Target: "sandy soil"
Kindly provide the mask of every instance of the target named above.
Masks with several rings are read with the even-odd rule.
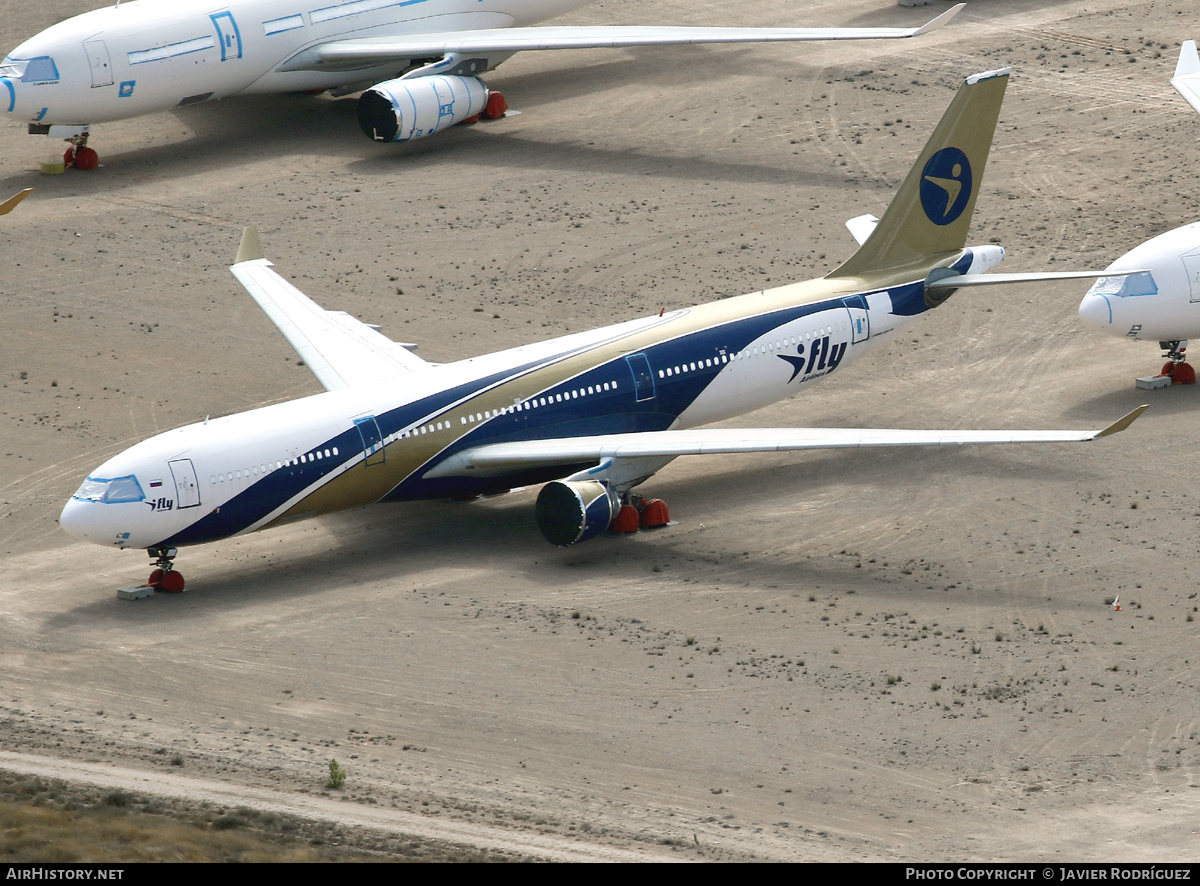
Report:
[[[181,553],[188,594],[121,603],[114,589],[144,579],[145,556],[74,544],[55,525],[62,504],[92,467],[134,441],[170,426],[318,391],[317,383],[227,272],[243,224],[258,224],[269,257],[307,293],[443,360],[824,273],[854,249],[843,220],[883,208],[964,75],[1011,63],[1015,69],[977,211],[974,238],[1007,246],[1006,271],[1101,266],[1152,235],[1195,220],[1198,119],[1168,85],[1180,39],[1200,35],[1192,0],[973,3],[953,26],[920,42],[525,54],[491,77],[523,115],[408,146],[373,146],[356,131],[352,99],[293,97],[231,101],[96,128],[101,170],[46,178],[35,170],[62,149],[11,124],[0,127],[0,194],[38,188],[0,227],[4,318],[0,332],[0,747],[79,779],[106,768],[182,793],[186,780],[323,814],[445,826],[447,836],[504,834],[558,858],[1198,860],[1200,743],[1196,541],[1200,463],[1187,456],[1200,388],[1135,392],[1133,378],[1158,371],[1157,349],[1087,333],[1075,320],[1082,284],[959,293],[905,337],[812,392],[740,420],[745,426],[1098,427],[1146,400],[1154,406],[1128,433],[1091,445],[679,459],[644,488],[668,500],[677,526],[557,551],[536,533],[532,490],[478,503],[366,509]],[[791,4],[608,0],[571,18],[576,23],[778,24],[801,15]],[[815,0],[795,24],[909,23],[929,15],[874,0]],[[4,48],[95,0],[50,0],[9,10],[0,22]],[[350,770],[342,801],[315,810],[331,756]]]

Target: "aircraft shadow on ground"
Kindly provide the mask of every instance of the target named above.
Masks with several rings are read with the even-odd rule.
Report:
[[[1145,403],[1151,407],[1125,433],[1133,437],[1158,441],[1165,438],[1158,430],[1163,421],[1180,416],[1194,417],[1200,405],[1200,385],[1179,385],[1156,390],[1142,390],[1135,387],[1131,378],[1126,384],[1095,395],[1078,403],[1065,414],[1070,421],[1094,421],[1095,414],[1111,415],[1112,419]],[[1147,367],[1154,366],[1154,355],[1150,353]],[[1174,427],[1173,432],[1187,434],[1187,429]],[[1153,368],[1147,368],[1147,375],[1153,374]]]

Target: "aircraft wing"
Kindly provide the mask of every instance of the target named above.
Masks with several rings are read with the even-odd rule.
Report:
[[[285,337],[327,390],[336,390],[427,368],[431,365],[414,354],[406,347],[389,339],[370,326],[345,313],[323,309],[271,269],[272,263],[263,256],[256,229],[249,227],[244,232],[236,262],[230,270]]]
[[[1200,55],[1197,50],[1196,41],[1190,40],[1182,43],[1180,55],[1175,73],[1171,83],[1196,111],[1200,113]]]
[[[1148,268],[1136,270],[1114,272],[1109,270],[1081,271],[993,273],[952,275],[926,282],[926,288],[932,290],[965,288],[963,287],[1075,279],[1089,279],[1105,277],[1123,277],[1147,272]]]
[[[623,47],[684,44],[905,38],[922,35],[943,26],[953,18],[966,3],[960,3],[921,26],[914,28],[761,28],[598,26],[552,26],[472,30],[368,37],[330,42],[298,56],[286,65],[287,70],[318,69],[328,66],[347,66],[362,67],[394,60],[440,57],[454,52],[462,55],[541,50]]]
[[[1141,406],[1101,430],[929,430],[830,428],[760,429],[702,429],[635,433],[486,444],[453,455],[429,472],[426,477],[498,475],[541,466],[584,463],[603,460],[694,455],[789,451],[815,449],[1004,443],[1086,442],[1123,431],[1149,407]]]

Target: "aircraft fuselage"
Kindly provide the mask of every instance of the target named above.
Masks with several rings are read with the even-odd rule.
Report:
[[[244,93],[278,93],[340,87],[346,84],[396,77],[396,63],[349,70],[316,71],[284,70],[289,59],[311,47],[340,38],[527,26],[585,5],[591,0],[324,0],[245,0],[222,7],[196,0],[148,4],[146,0],[134,0],[73,17],[46,30],[15,48],[0,65],[0,112],[34,125],[90,125]]]
[[[1079,315],[1085,324],[1111,334],[1136,340],[1163,341],[1195,340],[1200,337],[1200,223],[1194,223],[1167,232],[1141,244],[1114,261],[1106,270],[1114,272],[1141,270],[1126,277],[1103,277],[1091,287],[1080,304]]]

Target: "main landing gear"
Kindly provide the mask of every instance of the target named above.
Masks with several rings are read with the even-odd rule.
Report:
[[[1160,347],[1167,352],[1162,356],[1169,361],[1163,366],[1161,375],[1170,377],[1173,385],[1196,384],[1196,374],[1194,369],[1186,360],[1185,352],[1188,345],[1187,340],[1181,341],[1160,341]]]
[[[670,521],[669,511],[665,501],[658,499],[649,499],[630,493],[624,497],[623,504],[609,527],[610,532],[617,534],[632,534],[644,528],[654,528],[667,525]]]
[[[183,575],[174,569],[173,561],[177,553],[177,548],[148,548],[147,553],[152,558],[152,562],[155,567],[146,585],[154,588],[158,591],[170,593],[179,593],[184,591],[185,583]]]
[[[483,110],[477,114],[460,121],[460,125],[473,125],[481,119],[488,120],[502,119],[508,111],[508,104],[503,94],[495,90],[489,90],[487,101]]]
[[[93,149],[87,146],[89,132],[83,133],[65,140],[71,145],[65,152],[63,158],[64,168],[73,168],[81,170],[95,170],[99,165],[98,153]]]

